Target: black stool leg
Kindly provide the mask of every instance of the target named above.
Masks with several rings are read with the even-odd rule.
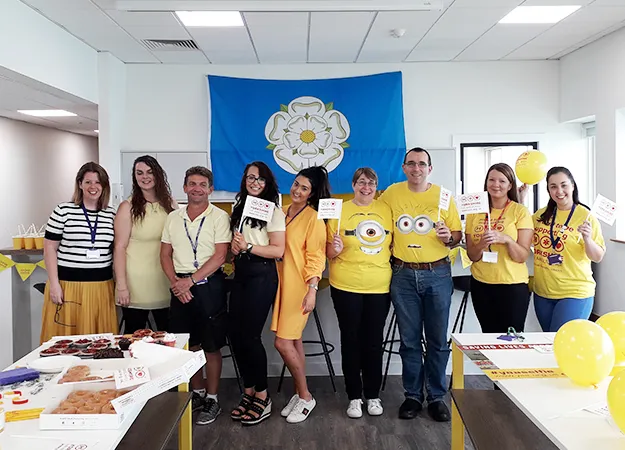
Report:
[[[147,325],[148,329],[155,330],[157,329],[155,324],[153,320],[151,320],[151,318],[153,319],[152,313],[150,311],[147,316]]]
[[[334,392],[337,393],[334,378],[335,374],[334,369],[331,360],[327,345],[320,322],[318,314],[316,309],[314,309],[313,313],[316,324],[322,347],[325,359],[327,364],[330,377]]]
[[[125,319],[124,318],[123,313],[122,311],[122,315],[119,326],[120,334],[123,335],[125,330],[122,331],[123,328],[125,323]]]
[[[237,380],[238,387],[241,394],[243,393],[243,389],[240,378],[240,374],[236,360],[230,341],[230,339],[227,339],[227,344],[230,352],[230,356],[232,360],[233,366]]]
[[[390,365],[390,361],[393,353],[393,342],[395,338],[396,326],[396,314],[394,310],[389,325],[384,342],[384,349],[386,348],[387,342],[390,346],[384,371],[383,380],[381,390],[384,391],[388,375]],[[389,336],[392,332],[391,340],[389,342]]]
[[[285,374],[286,369],[286,365],[284,363],[283,365],[277,389],[278,394],[281,390]]]

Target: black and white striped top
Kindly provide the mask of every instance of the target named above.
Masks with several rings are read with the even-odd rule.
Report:
[[[70,281],[104,281],[112,279],[112,271],[115,210],[109,207],[99,211],[86,210],[93,227],[97,216],[98,221],[95,242],[92,246],[90,229],[81,206],[73,203],[61,203],[54,209],[47,223],[45,238],[49,240],[60,241],[57,255],[59,280]],[[87,259],[87,251],[93,247],[101,251],[98,259]]]

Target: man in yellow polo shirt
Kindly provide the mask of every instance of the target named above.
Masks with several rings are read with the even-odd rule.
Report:
[[[445,372],[449,356],[447,333],[453,286],[449,257],[449,249],[461,240],[461,223],[453,198],[447,211],[439,210],[440,187],[426,181],[432,170],[431,158],[427,150],[417,147],[406,152],[403,168],[407,181],[391,185],[381,196],[380,200],[388,204],[392,212],[394,225],[392,255],[392,267],[391,296],[397,317],[401,341],[402,377],[406,398],[399,410],[399,418],[413,420],[422,409],[424,384],[427,392],[428,412],[435,421],[450,421],[450,413],[443,400],[447,392]],[[424,329],[427,350],[424,362],[421,341]]]
[[[222,365],[221,349],[226,343],[227,315],[227,302],[224,275],[221,268],[225,261],[231,237],[229,215],[211,204],[208,199],[213,190],[213,174],[208,168],[196,166],[187,170],[185,175],[184,190],[188,198],[187,206],[170,213],[165,224],[161,241],[161,265],[171,284],[170,331],[174,333],[190,333],[189,345],[191,350],[203,349],[206,355],[206,380],[203,388],[202,371],[197,372],[190,382],[193,389],[192,410],[202,409],[196,423],[202,425],[212,423],[221,412],[217,397]]]

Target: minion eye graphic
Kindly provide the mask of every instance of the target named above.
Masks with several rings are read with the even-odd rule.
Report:
[[[418,234],[424,235],[430,232],[433,228],[433,222],[429,217],[425,215],[420,215],[422,216],[417,216],[414,220],[414,231]]]
[[[414,219],[410,216],[406,214],[404,214],[399,217],[396,223],[398,230],[403,234],[408,234],[413,230],[414,224]]]
[[[385,229],[382,224],[375,220],[368,219],[362,221],[357,224],[355,229],[345,230],[345,236],[355,236],[362,245],[358,248],[366,255],[378,255],[383,249],[382,245],[390,231]]]

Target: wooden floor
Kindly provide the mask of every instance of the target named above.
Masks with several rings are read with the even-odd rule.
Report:
[[[408,421],[397,419],[398,408],[404,399],[400,376],[391,376],[381,397],[385,411],[383,416],[369,417],[365,410],[362,419],[349,419],[345,413],[348,402],[342,377],[337,378],[337,394],[333,393],[329,377],[309,377],[310,389],[317,401],[317,405],[307,420],[300,424],[287,424],[279,413],[293,393],[291,379],[286,379],[282,393],[276,393],[277,379],[271,379],[269,385],[274,405],[271,417],[259,425],[245,428],[230,419],[229,412],[238,402],[238,390],[235,379],[223,380],[218,399],[223,409],[222,414],[212,425],[193,427],[193,450],[245,450],[326,450],[337,449],[406,450],[410,449],[427,450],[450,449],[450,423],[439,423],[432,420],[424,409],[416,419]],[[484,376],[466,376],[465,387],[472,389],[492,389],[492,383]],[[167,450],[177,450],[177,435],[168,444]],[[473,448],[467,436],[467,449]]]

